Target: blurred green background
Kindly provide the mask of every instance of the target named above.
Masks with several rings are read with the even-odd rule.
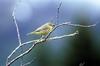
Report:
[[[60,2],[62,1],[62,5],[60,9],[59,18],[59,23],[63,23],[64,22],[69,21],[74,24],[78,24],[87,25],[93,24],[97,22],[100,22],[100,0],[4,0],[0,0],[0,66],[5,66],[6,59],[9,54],[19,45],[18,42],[16,30],[12,15],[11,15],[15,4],[18,3],[16,6],[16,9],[15,14],[21,35],[22,43],[27,41],[35,39],[40,38],[40,36],[32,35],[34,36],[27,36],[26,34],[34,30],[41,25],[49,21],[51,21],[56,24],[57,20],[58,19],[54,18],[57,14],[57,9],[59,5]],[[74,31],[79,30],[79,35],[76,35],[72,37],[68,37],[60,39],[54,40],[49,41],[38,45],[28,54],[24,56],[23,64],[24,64],[33,60],[33,62],[26,66],[78,66],[81,64],[79,63],[84,63],[84,66],[100,66],[100,23],[98,23],[95,27],[87,28],[77,27],[65,26],[61,27],[53,32],[52,35],[53,36],[59,36],[61,35],[73,33]],[[19,59],[10,66],[20,66],[20,63],[21,59]],[[24,45],[23,49],[26,50],[32,45],[30,44],[25,46]],[[13,58],[19,54],[20,54],[20,48],[14,55],[12,58]]]

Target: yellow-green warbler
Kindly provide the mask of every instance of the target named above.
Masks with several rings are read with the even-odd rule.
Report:
[[[47,23],[46,23],[38,28],[36,30],[29,33],[26,35],[34,35],[32,34],[38,35],[45,36],[51,31],[52,31],[55,25],[53,23],[49,22]]]

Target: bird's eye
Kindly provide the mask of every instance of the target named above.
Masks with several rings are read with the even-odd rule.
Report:
[[[52,24],[52,26],[55,26],[55,24]]]

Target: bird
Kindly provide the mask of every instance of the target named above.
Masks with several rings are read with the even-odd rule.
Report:
[[[47,35],[48,33],[52,31],[55,26],[56,25],[50,22],[48,22],[44,24],[35,30],[27,34],[28,35],[41,35],[43,37]]]

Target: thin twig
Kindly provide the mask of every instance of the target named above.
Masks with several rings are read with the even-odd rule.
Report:
[[[76,24],[70,24],[72,23],[68,24],[69,26],[78,27],[91,27],[96,26],[98,22],[97,23],[90,25],[86,25],[88,26],[84,25]]]
[[[63,38],[68,37],[75,36],[73,35],[79,34],[78,29],[77,31],[71,34],[59,36],[52,37],[47,39],[48,40],[54,40]]]
[[[26,66],[32,63],[34,60],[31,60],[31,61],[24,64],[22,65],[25,66]]]
[[[60,8],[62,4],[62,1],[61,1],[57,9],[57,17],[56,15],[57,19],[57,25],[59,22],[59,18]]]
[[[21,46],[21,39],[18,26],[15,15],[15,7],[12,14],[16,28],[17,31],[18,41]]]

